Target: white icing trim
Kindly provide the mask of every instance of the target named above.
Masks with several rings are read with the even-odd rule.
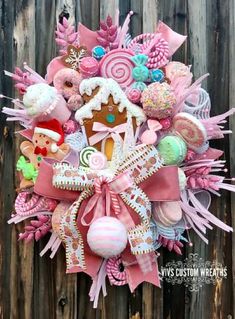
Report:
[[[115,104],[118,104],[118,109],[120,113],[126,108],[128,114],[135,118],[138,126],[145,121],[146,121],[146,117],[144,111],[138,106],[130,102],[121,88],[118,83],[114,80],[110,78],[94,77],[95,78],[86,79],[81,82],[80,87],[80,95],[86,94],[89,96],[91,96],[93,90],[99,87],[99,91],[89,102],[84,105],[78,110],[76,111],[75,115],[75,119],[82,125],[84,119],[89,119],[93,118],[92,111],[96,110],[97,111],[101,111],[101,104],[108,104],[108,99],[110,95],[112,96]]]
[[[34,131],[35,133],[39,133],[40,135],[40,133],[45,135],[57,142],[60,140],[61,136],[60,134],[53,131],[52,130],[38,127],[35,127]]]

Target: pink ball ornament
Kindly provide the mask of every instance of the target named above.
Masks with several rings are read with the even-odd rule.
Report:
[[[163,118],[165,119],[160,119],[159,121],[162,126],[162,130],[167,130],[171,127],[172,123],[171,119],[169,118]]]
[[[113,217],[106,216],[97,219],[91,224],[87,234],[87,242],[91,250],[96,254],[106,259],[112,257],[119,255],[125,248],[127,244],[127,231],[124,225],[117,219]]]

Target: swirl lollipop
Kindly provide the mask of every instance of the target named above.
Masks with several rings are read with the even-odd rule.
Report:
[[[90,155],[88,160],[90,168],[96,170],[101,170],[105,168],[106,168],[107,164],[107,159],[105,155],[103,153],[99,152],[95,152]]]
[[[204,145],[207,139],[207,135],[206,130],[202,123],[196,118],[192,115],[184,112],[181,112],[174,116],[173,121],[173,127],[176,132],[182,137],[190,149],[195,150],[195,151],[200,148]]]
[[[83,149],[82,150],[80,153],[80,161],[81,165],[85,167],[89,167],[89,157],[94,153],[98,151],[93,147],[88,146]]]
[[[118,82],[121,87],[123,89],[131,86],[134,82],[134,80],[132,76],[132,71],[135,65],[134,64],[131,60],[131,59],[134,55],[134,53],[128,50],[124,49],[114,49],[107,54],[103,57],[100,63],[100,73],[102,77],[107,78],[111,78]]]

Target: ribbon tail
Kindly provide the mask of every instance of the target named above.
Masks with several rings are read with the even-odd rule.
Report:
[[[93,301],[93,308],[97,308],[100,291],[102,288],[102,291],[105,298],[106,294],[107,296],[105,279],[106,277],[106,266],[107,260],[105,259],[102,264],[97,275],[96,276],[93,280],[93,282],[89,293],[90,299],[90,301]]]
[[[130,290],[133,293],[137,286],[143,282],[148,282],[158,287],[160,287],[160,281],[158,269],[157,261],[156,261],[152,263],[152,270],[146,274],[143,275],[142,271],[140,268],[138,264],[125,267],[127,275],[127,279]]]

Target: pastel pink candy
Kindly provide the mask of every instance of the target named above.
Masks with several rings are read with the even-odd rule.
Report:
[[[165,201],[167,202],[154,202],[153,207],[153,219],[158,222],[159,222],[163,225],[168,227],[177,224],[182,218],[182,211],[180,205],[178,201],[170,202]]]
[[[87,78],[90,77],[97,75],[97,74],[99,70],[99,64],[97,60],[95,58],[91,57],[84,57],[81,61],[79,67],[80,72],[82,73],[83,77]]]
[[[96,170],[100,170],[104,169],[107,165],[107,159],[105,155],[103,153],[99,152],[94,152],[96,153],[92,153],[89,157],[89,167],[92,169]]]
[[[146,130],[146,132],[145,130],[141,137],[141,142],[147,145],[151,144],[155,144],[157,140],[157,136],[155,132],[150,130]]]
[[[149,130],[144,131],[140,139],[142,143],[143,143],[147,145],[151,144],[155,144],[157,140],[157,134],[155,132],[160,130],[162,129],[162,125],[157,120],[153,120],[149,119],[147,122],[149,129]]]

